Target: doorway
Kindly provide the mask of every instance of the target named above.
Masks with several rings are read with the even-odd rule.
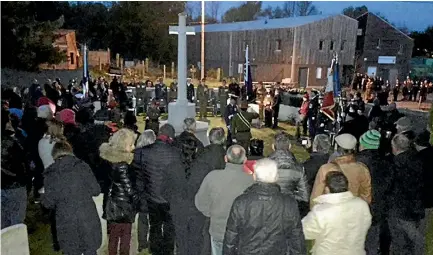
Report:
[[[307,68],[299,68],[299,87],[302,88],[306,88],[308,85],[308,75],[309,69]]]

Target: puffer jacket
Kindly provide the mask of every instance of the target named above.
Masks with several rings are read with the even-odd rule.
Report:
[[[24,150],[18,141],[13,135],[13,132],[7,131],[3,131],[1,139],[1,189],[11,189],[15,188],[24,187],[26,184],[28,174],[27,171],[27,166],[23,160]]]
[[[296,202],[291,196],[282,194],[278,185],[276,184],[255,183],[247,189],[243,194],[236,198],[233,203],[227,223],[223,244],[223,255],[236,255],[289,254],[293,255],[300,254],[307,254],[300,216],[297,207]]]
[[[307,178],[304,170],[302,166],[297,161],[294,155],[288,150],[276,150],[268,157],[271,159],[276,161],[278,166],[278,172],[279,178],[277,182],[280,185],[282,194],[289,194],[294,196],[297,201],[309,202],[309,196],[310,196]]]
[[[137,188],[141,200],[145,200],[159,204],[168,202],[161,196],[161,189],[163,181],[163,172],[172,164],[178,162],[180,165],[182,161],[180,150],[168,142],[165,142],[158,139],[155,143],[135,150],[134,153],[134,159],[131,165],[136,173],[137,179]]]
[[[137,212],[139,197],[135,187],[135,174],[132,169],[128,164],[132,159],[132,153],[116,151],[109,146],[104,146],[104,143],[100,148],[100,155],[103,160],[105,160],[109,168],[109,174],[110,182],[108,190],[104,192],[104,212],[103,217],[110,223],[133,223],[135,220],[135,216]]]

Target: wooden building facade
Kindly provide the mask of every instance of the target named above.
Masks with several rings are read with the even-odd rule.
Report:
[[[206,70],[213,68],[222,68],[224,76],[230,76],[239,77],[239,65],[245,64],[245,47],[249,44],[249,58],[252,68],[253,81],[269,81],[280,82],[284,79],[290,78],[292,84],[302,87],[324,86],[327,79],[326,75],[334,54],[338,53],[340,65],[342,69],[340,73],[344,73],[345,68],[354,64],[354,57],[358,24],[356,20],[343,15],[318,15],[312,16],[230,23],[206,25],[205,30],[205,66]],[[196,36],[188,36],[188,64],[196,65],[200,61],[201,51],[201,26],[195,26]],[[292,55],[296,56],[292,67]]]
[[[389,80],[392,85],[398,77],[402,79],[409,75],[410,69],[410,63],[414,44],[413,39],[381,18],[374,14],[368,12],[357,18],[358,22],[358,26],[356,52],[357,66],[359,67],[357,71],[361,73],[366,73],[370,76],[374,76],[381,77],[385,80]]]

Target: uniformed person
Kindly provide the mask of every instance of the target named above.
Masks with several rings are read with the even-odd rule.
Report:
[[[237,83],[235,78],[232,78],[232,82],[229,85],[229,93],[235,95],[237,98],[237,100],[240,100],[241,93],[241,89],[238,83]]]
[[[203,116],[205,120],[206,118],[207,120],[207,110],[208,98],[209,93],[207,85],[205,85],[205,78],[203,78],[197,88],[197,98],[199,101],[199,120],[203,120]]]
[[[319,99],[318,95],[316,91],[312,91],[310,97],[311,99],[309,104],[308,119],[308,124],[309,132],[311,140],[314,140],[315,134],[316,136],[317,118],[317,113],[319,109],[320,105],[319,104]]]
[[[192,81],[191,78],[188,78],[187,81],[187,100],[191,103],[193,103],[195,98],[195,94],[194,85],[190,82]]]
[[[272,111],[273,109],[273,124],[272,128],[275,129],[278,127],[278,119],[280,107],[282,100],[280,93],[280,88],[278,87],[280,86],[276,87],[274,93]]]
[[[258,85],[258,87],[256,91],[256,103],[258,104],[259,108],[259,120],[260,126],[264,119],[264,100],[266,96],[266,90],[261,81],[260,81]]]
[[[154,131],[155,135],[158,135],[159,129],[159,123],[160,111],[156,103],[156,100],[152,100],[151,106],[149,108],[147,112],[146,122],[146,126],[145,129],[150,129]]]
[[[169,94],[168,92],[169,96],[169,102],[171,102],[175,100],[176,98],[177,100],[177,84],[174,82],[173,81],[170,85]]]
[[[231,121],[238,111],[238,107],[236,103],[237,101],[237,97],[235,96],[231,96],[230,101],[230,102],[226,107],[225,111],[224,112],[224,118],[228,132],[227,137],[227,147],[231,146],[233,144],[232,140],[231,127]]]
[[[251,138],[252,138],[251,132],[251,128],[252,120],[258,118],[260,114],[253,112],[247,112],[248,107],[248,103],[244,101],[241,104],[241,109],[232,119],[230,130],[234,139],[232,141],[240,145],[244,148],[246,152],[248,152]]]
[[[228,94],[228,90],[226,82],[226,80],[224,80],[223,79],[222,84],[218,89],[218,100],[219,100],[221,116],[224,118],[225,116],[225,112],[227,105]]]

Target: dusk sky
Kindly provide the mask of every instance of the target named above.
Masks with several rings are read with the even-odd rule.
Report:
[[[356,1],[348,2],[312,1],[314,4],[322,14],[334,14],[341,13],[343,9],[349,6],[359,6],[366,5],[369,10],[374,13],[379,12],[392,22],[397,26],[405,26],[412,31],[424,31],[429,25],[433,27],[433,1],[427,2],[423,2],[419,1],[413,2],[406,1],[402,2],[393,1],[383,2]],[[221,13],[223,13],[231,7],[240,5],[241,2],[230,1],[230,2],[221,2]],[[272,1],[263,1],[263,7],[282,5],[282,2]]]

